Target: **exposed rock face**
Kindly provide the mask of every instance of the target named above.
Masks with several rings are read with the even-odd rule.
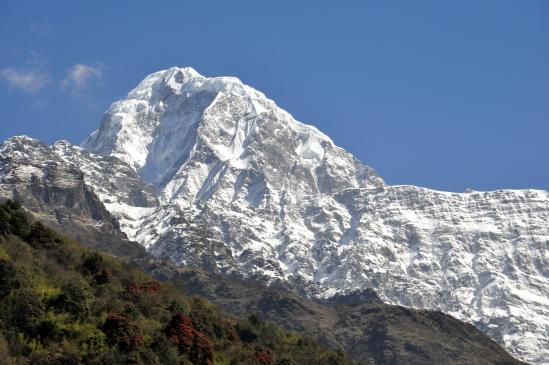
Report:
[[[135,194],[140,196],[151,190],[128,168],[124,175],[115,173],[117,164],[115,159],[92,156],[81,148],[72,146],[67,141],[60,141],[50,147],[37,140],[24,136],[9,138],[0,147],[0,199],[12,199],[18,201],[38,218],[48,224],[84,242],[91,243],[93,247],[121,256],[138,256],[143,249],[128,241],[125,233],[121,231],[117,220],[112,216],[96,193],[102,184],[113,191],[126,190],[127,195]],[[98,175],[97,184],[91,185],[88,177]],[[117,179],[119,184],[107,185],[106,179]],[[119,199],[124,200],[124,194],[119,194]],[[150,199],[154,199],[154,195],[148,195]]]
[[[110,107],[100,127],[81,145],[89,152],[64,144],[53,146],[50,152],[82,172],[84,185],[95,192],[109,213],[128,237],[140,243],[152,253],[186,266],[203,268],[215,272],[233,272],[275,283],[288,281],[310,296],[328,298],[337,293],[372,288],[388,303],[440,310],[475,324],[519,358],[542,364],[549,356],[549,193],[541,190],[504,190],[492,192],[445,193],[411,186],[388,186],[374,171],[340,148],[315,128],[298,122],[261,93],[230,77],[206,78],[189,68],[173,68],[150,75],[124,98]],[[0,176],[9,176],[11,167],[3,167]]]

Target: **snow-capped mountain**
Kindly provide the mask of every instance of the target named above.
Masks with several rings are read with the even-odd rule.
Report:
[[[149,75],[122,100],[111,105],[100,127],[79,148],[64,142],[46,148],[48,159],[81,171],[84,184],[94,191],[128,238],[137,241],[154,254],[188,266],[198,266],[212,271],[233,272],[266,280],[288,282],[312,296],[327,297],[342,291],[374,287],[381,298],[390,303],[423,308],[437,309],[473,323],[516,356],[532,363],[545,364],[549,356],[549,192],[537,190],[504,190],[489,192],[446,193],[412,186],[389,186],[370,168],[339,147],[317,129],[299,122],[261,93],[231,77],[204,78],[191,68],[174,68]],[[16,149],[6,148],[17,141],[31,151],[36,141],[22,138],[6,142],[0,152],[1,161],[13,160]],[[0,194],[9,198],[11,189],[5,187],[14,169],[6,162],[0,165]]]

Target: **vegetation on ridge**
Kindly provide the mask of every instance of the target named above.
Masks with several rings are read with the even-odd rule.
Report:
[[[238,320],[222,312],[205,300],[184,295],[171,285],[155,281],[142,271],[109,256],[90,250],[31,219],[16,202],[9,201],[0,206],[0,363],[5,364],[256,364],[264,365],[291,364],[350,364],[343,352],[323,348],[311,340],[282,329],[254,315],[245,320]]]

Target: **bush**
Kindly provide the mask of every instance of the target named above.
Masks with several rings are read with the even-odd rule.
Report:
[[[11,356],[8,344],[4,337],[0,335],[0,364],[7,365],[15,365],[15,361],[14,360]]]
[[[107,284],[111,282],[113,274],[111,270],[106,267],[106,263],[104,258],[100,254],[96,253],[92,253],[87,255],[83,255],[83,261],[81,266],[81,270],[84,275],[91,278],[92,284],[98,285]]]
[[[153,296],[157,294],[161,291],[162,286],[161,285],[158,281],[148,281],[150,282],[146,282],[143,284],[139,285],[133,282],[129,284],[128,288],[128,292],[131,294],[136,295],[143,294],[147,296]]]
[[[5,207],[6,206],[2,206],[1,208],[0,206],[0,235],[5,236],[9,234],[11,234],[12,230],[11,223],[10,225],[11,216]]]
[[[121,349],[128,352],[135,350],[144,345],[144,338],[141,330],[135,322],[124,316],[117,314],[109,314],[106,319],[102,327],[102,331],[105,333],[110,344],[116,345]]]
[[[21,284],[17,276],[17,272],[12,262],[4,259],[0,259],[0,299],[5,297],[9,295],[12,290],[20,288]]]
[[[85,288],[73,283],[68,283],[62,287],[60,295],[54,300],[54,305],[58,310],[70,313],[80,319],[86,318],[90,314],[89,301],[93,295]]]
[[[287,358],[284,358],[277,362],[277,365],[297,365],[297,363],[292,360]]]
[[[219,315],[215,307],[214,307],[209,303],[201,299],[194,297],[191,308],[190,316],[192,320],[194,328],[203,333],[209,336],[222,337],[226,337],[226,333],[223,333],[223,329],[220,325]]]
[[[10,200],[9,200],[0,207],[0,234],[4,235],[13,234],[23,238],[27,237],[30,231],[30,221],[26,213],[24,212],[19,204]]]
[[[82,273],[87,276],[92,276],[100,275],[105,269],[105,260],[100,254],[96,253],[92,253],[84,256],[82,264]]]
[[[177,345],[181,353],[187,355],[189,359],[193,364],[202,365],[209,365],[213,363],[213,345],[205,335],[198,331],[193,327],[193,323],[191,319],[182,313],[177,313],[172,318],[166,330],[167,335],[173,343]]]
[[[179,355],[178,348],[174,346],[174,343],[170,340],[163,334],[157,333],[154,338],[151,345],[151,349],[159,356],[160,364],[177,364]]]
[[[11,294],[8,298],[8,303],[7,307],[9,315],[9,319],[12,325],[23,331],[32,332],[39,321],[44,316],[45,310],[44,303],[40,300],[34,291],[29,289],[20,289]]]
[[[274,360],[272,352],[268,349],[257,348],[255,351],[254,356],[257,361],[260,365],[274,365]]]
[[[108,269],[103,269],[100,274],[94,277],[94,284],[100,285],[103,284],[107,284],[111,282],[112,278],[112,271]]]
[[[52,230],[39,222],[32,223],[32,225],[29,233],[26,240],[32,247],[37,248],[53,248],[61,242],[61,238]]]
[[[256,341],[259,336],[259,331],[254,327],[250,321],[245,321],[238,323],[236,327],[236,330],[240,338],[243,342],[250,343]]]
[[[176,314],[176,313],[180,312],[184,313],[189,311],[190,310],[189,305],[185,302],[179,301],[174,299],[172,301],[167,309],[172,315]]]
[[[140,313],[138,309],[134,304],[130,303],[124,306],[124,308],[121,313],[124,316],[134,321],[138,319],[140,315]]]

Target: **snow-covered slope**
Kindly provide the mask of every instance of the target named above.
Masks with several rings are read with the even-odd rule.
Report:
[[[197,265],[212,270],[235,271],[269,280],[287,280],[302,286],[312,295],[328,296],[339,290],[374,287],[387,302],[425,308],[436,308],[473,322],[521,358],[540,363],[549,356],[549,197],[547,192],[534,190],[454,194],[406,186],[386,186],[380,177],[313,127],[298,122],[261,93],[229,77],[206,78],[189,68],[174,68],[150,75],[123,99],[110,107],[100,128],[82,146],[95,154],[116,156],[133,166],[142,178],[156,186],[161,205],[154,214],[136,211],[121,222],[123,230],[154,253],[186,265]]]
[[[144,245],[151,252],[188,266],[198,266],[214,271],[235,272],[269,281],[289,282],[309,295],[325,297],[340,291],[373,287],[386,302],[424,308],[438,309],[475,324],[519,358],[538,364],[546,363],[549,354],[549,193],[537,190],[504,190],[492,192],[446,193],[410,186],[389,186],[370,168],[362,164],[315,128],[298,122],[261,93],[230,77],[205,78],[191,68],[172,68],[148,76],[124,99],[112,104],[101,125],[81,146],[92,154],[72,146],[58,145],[52,148],[55,153],[81,168],[86,182],[97,194],[128,236]],[[125,189],[125,180],[134,181],[136,173],[155,189],[142,182],[149,192],[139,199],[132,198],[137,182]],[[116,163],[116,168],[109,167],[108,159]]]

